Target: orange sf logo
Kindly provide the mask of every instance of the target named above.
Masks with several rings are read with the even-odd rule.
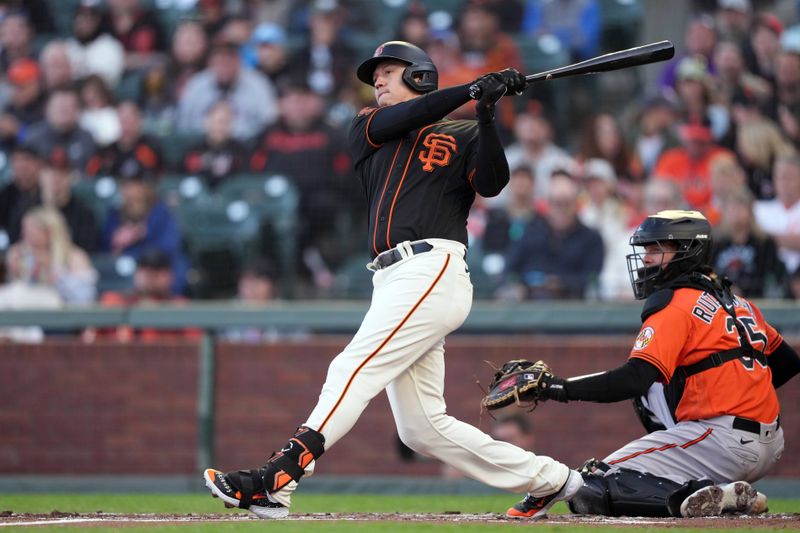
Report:
[[[430,133],[423,139],[423,145],[429,149],[419,152],[419,158],[423,163],[422,169],[428,172],[432,172],[434,168],[433,164],[441,167],[446,166],[450,163],[451,156],[453,152],[457,152],[457,145],[454,137],[448,135],[437,133]]]

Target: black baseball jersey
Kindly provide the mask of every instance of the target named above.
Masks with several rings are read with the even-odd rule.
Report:
[[[401,242],[432,238],[447,239],[467,244],[466,222],[476,191],[485,196],[496,195],[508,181],[508,168],[493,124],[481,125],[473,120],[450,120],[437,117],[424,125],[403,131],[403,125],[390,120],[389,129],[400,130],[398,134],[391,134],[381,143],[372,137],[375,117],[385,113],[384,119],[407,113],[419,122],[419,107],[425,107],[423,114],[444,116],[448,108],[466,102],[466,88],[461,103],[452,97],[457,89],[452,88],[434,92],[409,102],[363,112],[353,120],[350,132],[350,149],[355,169],[364,190],[369,207],[369,249],[373,257]]]

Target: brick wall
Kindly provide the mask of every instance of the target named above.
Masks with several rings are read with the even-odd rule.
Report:
[[[197,426],[197,347],[187,343],[148,345],[85,344],[62,341],[33,346],[0,344],[0,474],[193,474],[196,470]],[[216,413],[216,466],[224,470],[259,466],[304,421],[316,402],[330,359],[348,342],[349,337],[332,336],[265,346],[222,344],[218,346]],[[513,357],[544,358],[562,375],[575,375],[608,369],[623,362],[630,345],[629,337],[606,336],[544,337],[453,336],[447,342],[446,396],[449,414],[480,427],[489,428],[488,415],[480,416],[478,405],[481,394],[476,379],[485,385],[492,371],[483,361],[499,363]],[[536,434],[536,451],[575,466],[590,456],[601,457],[642,433],[629,402],[614,404],[543,404],[532,416]],[[328,451],[316,470],[321,474],[378,474],[437,475],[441,465],[421,458],[405,463],[398,457],[393,419],[384,393],[373,400],[351,432]],[[783,458],[771,475],[800,477],[800,380],[792,381],[780,391],[787,447]]]

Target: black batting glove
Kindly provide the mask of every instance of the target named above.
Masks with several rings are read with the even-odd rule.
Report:
[[[505,95],[508,90],[501,73],[493,72],[485,75],[477,79],[473,84],[480,88],[480,97],[477,102],[476,107],[476,115],[480,123],[488,123],[494,121],[495,108],[495,104],[501,97]]]
[[[517,95],[522,94],[526,88],[527,82],[525,76],[515,69],[513,68],[508,68],[499,72],[509,92],[507,93]]]
[[[568,402],[566,387],[566,380],[547,372],[542,377],[537,388],[538,397],[540,401],[553,400],[564,403]]]

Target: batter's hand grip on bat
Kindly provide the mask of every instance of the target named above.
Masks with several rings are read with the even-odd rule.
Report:
[[[481,87],[476,84],[472,84],[469,88],[469,95],[471,99],[475,100],[479,100],[482,94],[482,90]]]

